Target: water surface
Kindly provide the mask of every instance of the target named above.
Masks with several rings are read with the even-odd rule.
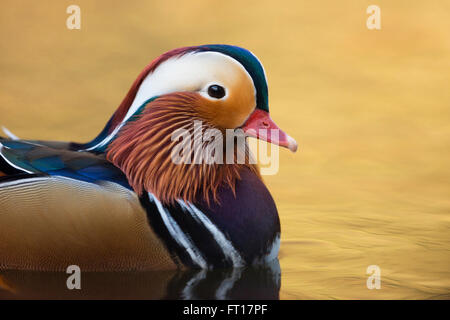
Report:
[[[209,1],[75,1],[82,9],[82,28],[78,32],[65,29],[66,7],[69,3],[44,0],[22,2],[3,0],[0,16],[0,122],[22,138],[87,141],[96,135],[118,105],[139,72],[151,59],[168,50],[185,45],[212,43],[228,43],[244,46],[256,53],[263,63],[268,77],[272,118],[287,132],[298,140],[300,148],[296,154],[281,151],[279,174],[264,178],[278,205],[282,228],[280,260],[282,277],[279,297],[283,299],[395,299],[450,298],[450,18],[450,2],[443,0],[429,2],[381,1],[382,30],[370,31],[366,28],[366,9],[370,3],[356,0],[332,1],[222,1],[219,9]],[[44,283],[53,283],[53,274],[18,274],[12,278],[19,280],[23,292],[42,292],[43,297],[47,296]],[[117,278],[126,292],[149,293],[139,275],[126,275]],[[381,268],[381,290],[368,290],[366,270],[370,264]],[[93,275],[101,283],[111,283],[111,298],[115,295],[115,282],[106,277]],[[65,274],[55,276],[60,287]],[[210,298],[218,285],[211,285]]]

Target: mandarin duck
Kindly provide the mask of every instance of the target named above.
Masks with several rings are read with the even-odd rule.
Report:
[[[180,129],[204,133],[211,128],[223,134],[240,130],[243,134],[277,144],[295,151],[297,147],[295,140],[279,129],[269,116],[266,74],[259,60],[249,50],[229,45],[202,45],[172,50],[155,59],[140,73],[116,111],[96,138],[87,143],[73,143],[19,139],[13,136],[0,139],[0,269],[64,270],[70,265],[78,265],[82,271],[157,270],[196,268],[238,267],[268,262],[277,258],[280,241],[280,223],[275,203],[260,176],[257,165],[251,162],[246,139],[243,148],[232,147],[232,158],[243,153],[245,162],[194,161],[196,147],[182,156],[185,162],[175,163],[172,156],[179,140],[173,139],[173,131]],[[221,136],[200,143],[208,147],[219,143]],[[191,129],[194,121],[201,123],[198,129]]]

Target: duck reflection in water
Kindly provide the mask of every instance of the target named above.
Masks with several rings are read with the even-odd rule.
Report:
[[[151,272],[81,272],[81,289],[68,289],[66,283],[70,275],[63,272],[47,272],[7,270],[0,273],[0,299],[187,299],[278,299],[281,281],[281,273],[278,258],[270,263],[264,265],[239,268],[206,270],[179,270]]]

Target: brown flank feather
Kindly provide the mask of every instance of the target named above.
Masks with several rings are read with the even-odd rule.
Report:
[[[181,142],[176,140],[172,141],[171,137],[174,130],[184,128],[192,134],[194,128],[193,124],[195,120],[202,121],[202,132],[214,126],[198,113],[199,107],[202,103],[201,98],[198,94],[185,92],[170,94],[160,97],[148,104],[142,114],[122,128],[117,137],[110,145],[107,151],[107,159],[120,168],[126,175],[130,184],[139,196],[145,191],[153,193],[160,201],[166,204],[172,204],[178,199],[191,202],[202,198],[209,204],[211,200],[219,202],[218,190],[220,186],[230,187],[235,193],[235,183],[240,177],[240,172],[244,167],[249,169],[259,176],[259,171],[256,165],[250,164],[251,155],[246,141],[243,151],[235,145],[234,155],[235,159],[234,164],[225,164],[225,139],[224,130],[220,129],[223,135],[224,160],[222,164],[218,163],[208,164],[203,161],[199,164],[189,163],[175,164],[171,158],[172,149]],[[237,156],[239,152],[244,152],[245,164],[237,164]],[[214,140],[203,142],[203,147],[214,142]],[[194,148],[191,147],[191,160],[194,156]],[[193,147],[195,140],[191,138]]]

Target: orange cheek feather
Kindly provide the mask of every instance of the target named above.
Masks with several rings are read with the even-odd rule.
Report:
[[[211,122],[216,127],[222,129],[233,129],[239,127],[244,124],[245,121],[254,109],[256,105],[255,91],[252,83],[242,71],[237,78],[232,82],[235,84],[227,86],[229,93],[228,97],[223,100],[213,100],[199,96],[197,103],[196,108],[201,116]]]

